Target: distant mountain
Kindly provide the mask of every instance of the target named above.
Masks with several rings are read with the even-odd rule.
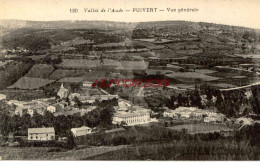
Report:
[[[127,23],[121,22],[101,21],[34,21],[16,20],[0,20],[0,26],[7,28],[11,28],[15,29],[20,28],[24,28],[47,29],[61,29],[59,28],[66,29],[102,29],[106,30],[125,29],[131,29],[135,27],[136,27],[137,23]]]
[[[177,27],[181,29],[186,28],[198,31],[205,27],[209,28],[210,27],[216,28],[241,29],[251,29],[249,28],[242,27],[208,23],[199,22],[179,21],[161,21],[141,22],[137,23],[131,22],[124,22],[102,21],[73,21],[69,20],[61,21],[37,21],[15,20],[0,20],[0,27],[15,29],[20,28],[25,28],[46,29],[60,29],[58,28],[67,29],[92,29],[113,30],[118,29],[131,30],[135,28],[140,28],[161,27],[169,27],[169,28],[173,26]]]

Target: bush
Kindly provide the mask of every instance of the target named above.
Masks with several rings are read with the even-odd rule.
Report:
[[[128,139],[123,136],[118,136],[112,139],[112,144],[116,146],[118,145],[122,145],[127,144],[128,141],[126,140]]]

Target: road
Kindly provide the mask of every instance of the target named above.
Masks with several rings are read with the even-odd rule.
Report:
[[[260,85],[260,82],[258,82],[244,86],[237,87],[233,88],[221,89],[219,90],[222,91],[228,91],[241,89],[248,88],[252,86],[255,86]]]

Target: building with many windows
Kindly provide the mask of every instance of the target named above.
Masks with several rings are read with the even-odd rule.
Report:
[[[117,111],[114,116],[113,119],[112,123],[115,124],[122,124],[130,126],[135,125],[139,125],[146,124],[150,122],[156,121],[155,119],[151,119],[150,116],[150,110],[140,107],[131,107],[126,111]]]
[[[55,131],[53,127],[49,127],[51,128],[28,128],[28,140],[38,141],[42,141],[55,140]]]
[[[118,124],[125,123],[125,124],[130,126],[131,125],[136,125],[149,123],[150,119],[150,114],[148,113],[130,113],[124,112],[126,113],[121,113],[115,114],[113,118],[113,122],[114,124]]]

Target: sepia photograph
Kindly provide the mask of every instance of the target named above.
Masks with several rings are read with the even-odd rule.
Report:
[[[138,0],[25,0],[0,0],[0,160],[49,161],[118,161],[260,161],[260,0],[254,0]]]

